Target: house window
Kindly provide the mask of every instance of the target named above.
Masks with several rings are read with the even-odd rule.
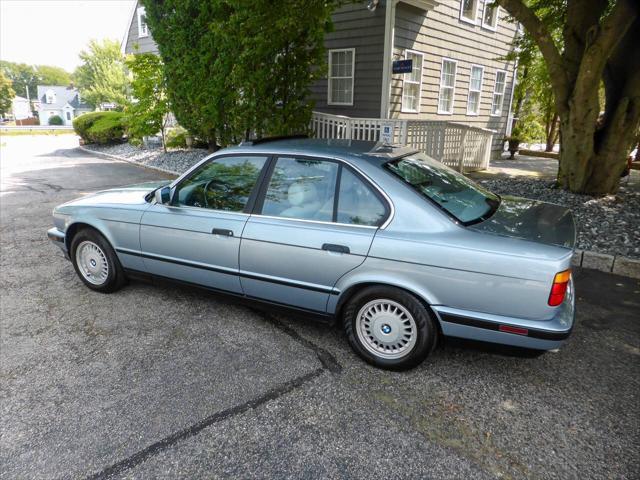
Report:
[[[423,54],[407,50],[405,53],[405,59],[412,59],[412,71],[404,75],[403,89],[402,94],[402,112],[406,112],[419,113],[420,109],[421,88],[422,80]]]
[[[461,0],[460,19],[467,22],[474,24],[476,23],[478,0]]]
[[[455,82],[457,61],[443,58],[442,63],[440,85],[439,91],[438,110],[438,114],[449,114],[453,113]]]
[[[45,95],[45,103],[47,104],[51,104],[55,103],[55,100],[56,96],[54,91],[52,90],[48,90]]]
[[[496,73],[496,77],[493,95],[491,111],[491,116],[499,116],[502,114],[502,110],[504,98],[504,94],[506,86],[506,71],[498,70]]]
[[[66,113],[66,120],[70,121],[71,119],[71,114],[68,110]]]
[[[329,50],[328,87],[328,105],[353,105],[354,81],[354,69],[355,49],[343,49]]]
[[[484,67],[476,65],[472,65],[471,70],[469,88],[469,92],[467,108],[467,115],[478,115],[480,107],[480,101],[483,79]]]
[[[492,3],[495,0],[486,0],[484,5],[483,20],[482,24],[484,28],[496,31],[497,28],[498,12],[498,6]]]
[[[146,14],[145,7],[140,7],[137,9],[138,31],[138,37],[148,37],[148,28],[146,20]]]

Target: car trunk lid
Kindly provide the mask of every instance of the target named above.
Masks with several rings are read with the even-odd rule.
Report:
[[[574,218],[570,210],[561,206],[540,201],[508,196],[503,196],[499,207],[490,218],[472,226],[468,227],[480,232],[521,239],[539,243],[572,249],[575,247],[576,233]]]

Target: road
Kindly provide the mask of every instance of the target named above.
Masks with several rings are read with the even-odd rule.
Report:
[[[173,286],[132,283],[114,295],[97,294],[83,286],[70,264],[46,238],[53,206],[97,189],[161,178],[160,174],[133,165],[94,158],[75,149],[76,137],[0,137],[0,227],[1,247],[0,270],[0,411],[1,419],[0,478],[320,478],[640,478],[640,285],[637,281],[593,271],[577,271],[578,319],[573,336],[562,350],[535,358],[491,346],[446,340],[424,364],[408,373],[392,373],[369,367],[353,354],[340,330],[289,316],[265,314],[201,291]]]

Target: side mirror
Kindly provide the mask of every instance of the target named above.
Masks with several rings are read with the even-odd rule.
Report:
[[[168,186],[163,186],[165,187],[158,188],[155,192],[155,197],[156,203],[161,204],[168,204],[170,201],[170,187]]]

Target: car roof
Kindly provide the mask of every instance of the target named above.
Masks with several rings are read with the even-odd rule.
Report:
[[[325,139],[291,138],[289,139],[278,139],[256,142],[256,144],[247,143],[225,149],[224,152],[245,153],[259,153],[293,155],[303,155],[323,157],[338,157],[356,162],[365,161],[377,164],[383,164],[393,159],[417,152],[414,148],[398,145],[391,145],[380,142],[342,139]]]

